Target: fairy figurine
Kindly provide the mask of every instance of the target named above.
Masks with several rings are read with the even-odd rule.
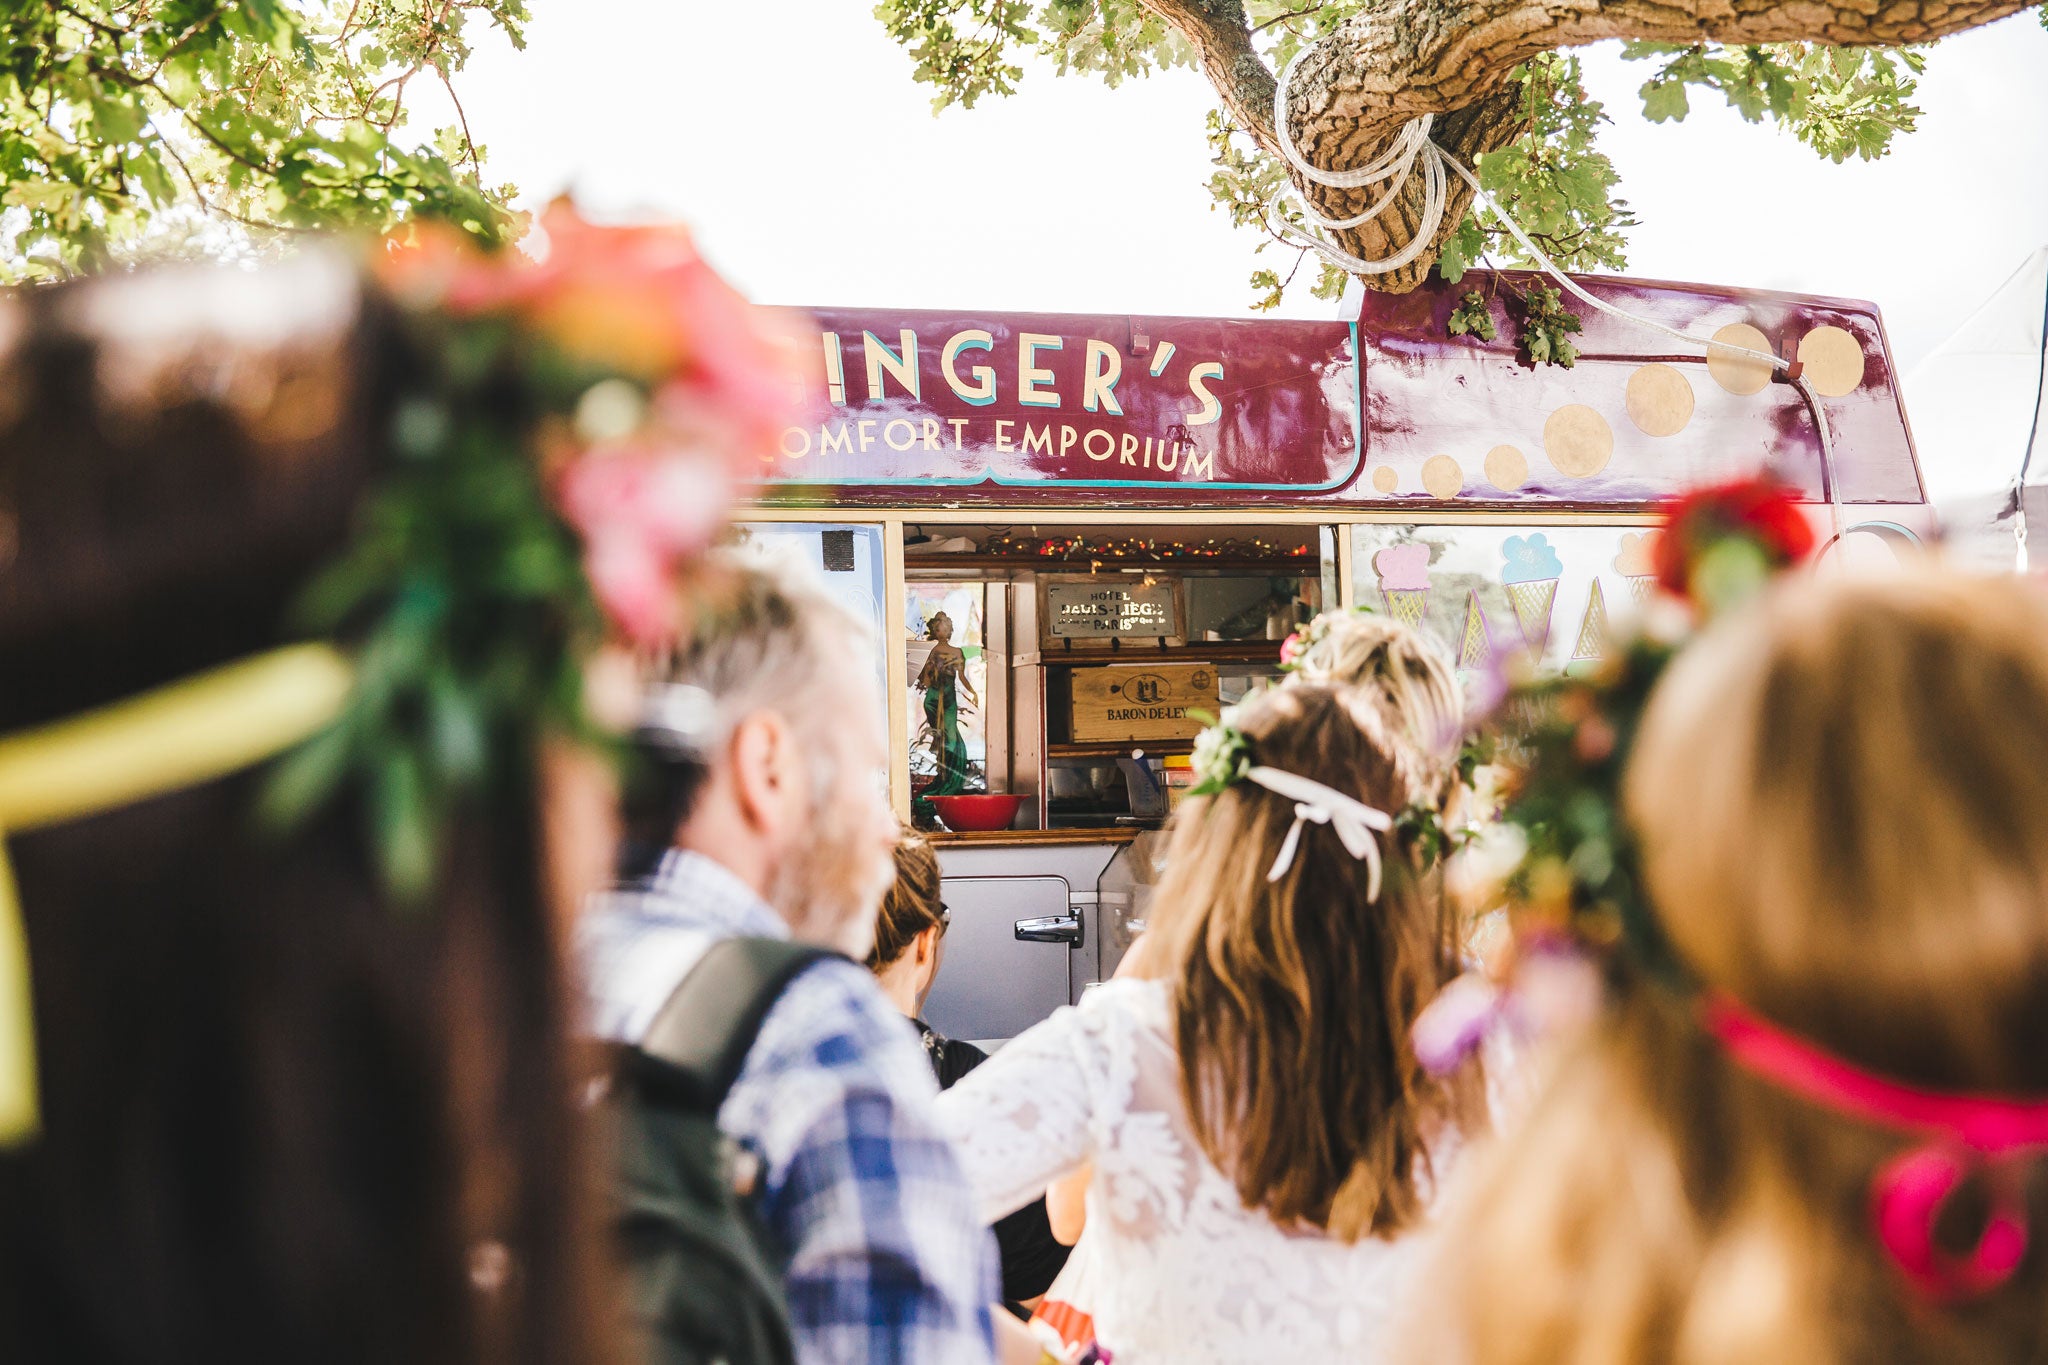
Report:
[[[968,790],[969,756],[959,721],[959,693],[964,690],[970,703],[978,708],[980,701],[966,673],[966,655],[951,642],[955,626],[947,612],[939,611],[930,618],[927,634],[935,643],[915,682],[922,693],[925,719],[936,764],[936,776],[922,796],[957,794]]]

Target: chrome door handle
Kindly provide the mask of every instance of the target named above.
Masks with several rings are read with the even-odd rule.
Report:
[[[1079,946],[1083,940],[1084,926],[1082,915],[1077,911],[1061,915],[1021,919],[1014,922],[1015,938],[1020,941],[1066,944],[1070,946]]]

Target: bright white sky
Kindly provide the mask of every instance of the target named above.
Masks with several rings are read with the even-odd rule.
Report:
[[[1209,209],[1203,116],[1214,101],[1198,73],[1177,70],[1112,92],[1095,80],[1029,69],[1020,95],[939,116],[863,0],[782,0],[765,30],[756,7],[652,0],[534,0],[526,52],[484,36],[458,88],[493,175],[519,184],[529,205],[570,189],[593,217],[680,217],[694,224],[702,249],[740,287],[761,302],[1219,315],[1247,313],[1254,238]],[[1607,45],[1586,53],[1592,86],[1616,122],[1604,139],[1638,215],[1630,274],[1870,298],[1883,308],[1901,371],[1938,343],[2048,235],[2048,30],[2029,13],[1950,40],[1934,50],[1920,88],[1921,126],[1880,163],[1829,164],[1771,126],[1753,126],[1697,97],[1685,124],[1647,125],[1634,92],[1648,73]],[[1304,288],[1284,307],[1303,316],[1330,315]],[[416,128],[446,119],[445,104],[421,103]]]

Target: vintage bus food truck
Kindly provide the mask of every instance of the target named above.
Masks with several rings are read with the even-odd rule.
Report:
[[[887,687],[894,804],[938,843],[953,926],[927,1017],[948,1035],[987,1040],[1009,1038],[1108,973],[1144,919],[1163,826],[1204,713],[1277,676],[1282,639],[1324,607],[1372,605],[1422,629],[1470,676],[1511,650],[1560,668],[1595,656],[1611,621],[1644,599],[1651,573],[1643,533],[1657,500],[1694,483],[1765,467],[1804,492],[1829,558],[1886,557],[1926,533],[1929,515],[1880,317],[1869,303],[1602,277],[1581,282],[1601,298],[1701,339],[1798,360],[1805,387],[1775,381],[1770,365],[1731,352],[1689,348],[1589,309],[1575,367],[1531,366],[1519,360],[1506,327],[1493,343],[1448,333],[1458,294],[1516,283],[1479,274],[1403,296],[1368,295],[1354,322],[821,310],[820,419],[790,430],[738,533],[761,552],[806,563],[878,632]]]

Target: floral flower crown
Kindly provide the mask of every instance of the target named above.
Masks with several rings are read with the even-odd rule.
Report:
[[[1325,611],[1319,614],[1303,628],[1288,635],[1281,645],[1279,667],[1283,672],[1292,673],[1300,671],[1302,658],[1328,639],[1338,615]],[[1350,609],[1354,613],[1371,615],[1377,613],[1371,605],[1359,604]]]
[[[361,818],[386,892],[399,906],[419,906],[434,886],[455,812],[530,790],[540,742],[552,734],[606,743],[585,714],[584,665],[609,633],[655,648],[686,626],[678,574],[720,524],[729,485],[757,458],[771,457],[793,387],[794,339],[722,283],[675,228],[595,229],[559,205],[542,219],[546,256],[483,255],[451,232],[419,224],[412,244],[382,251],[375,269],[405,346],[384,435],[397,458],[367,503],[354,543],[306,592],[296,624],[314,639],[226,664],[107,706],[0,738],[0,833],[68,822],[268,763],[260,816],[285,831],[339,801]],[[0,840],[0,1148],[33,1139],[40,1124],[30,969],[4,843]]]
[[[1219,715],[1203,711],[1189,713],[1205,725],[1195,742],[1190,762],[1195,781],[1188,793],[1192,796],[1214,796],[1242,779],[1252,766],[1251,743],[1237,725],[1238,707],[1226,707]]]
[[[1812,550],[1813,536],[1789,491],[1767,479],[1748,479],[1696,490],[1670,505],[1654,551],[1658,597],[1636,634],[1612,639],[1592,672],[1511,680],[1467,746],[1468,755],[1496,747],[1509,772],[1496,825],[1480,837],[1508,853],[1497,890],[1508,911],[1514,946],[1509,958],[1456,980],[1417,1019],[1414,1047],[1427,1070],[1448,1073],[1474,1051],[1490,1028],[1504,1021],[1538,1029],[1588,1015],[1602,983],[1643,979],[1690,998],[1694,982],[1660,930],[1642,887],[1637,849],[1622,810],[1621,787],[1629,754],[1653,687],[1681,648],[1707,619],[1747,599]]]
[[[1648,905],[1637,850],[1619,798],[1623,774],[1653,687],[1699,625],[1747,600],[1813,549],[1813,532],[1789,492],[1766,480],[1746,480],[1697,491],[1672,505],[1654,559],[1666,606],[1660,624],[1618,644],[1590,676],[1526,681],[1510,689],[1502,713],[1536,717],[1516,735],[1519,775],[1501,816],[1524,848],[1506,886],[1518,945],[1509,985],[1475,972],[1457,979],[1417,1018],[1412,1037],[1418,1061],[1440,1075],[1464,1061],[1498,1021],[1536,1030],[1591,1017],[1604,986],[1641,983],[1661,990],[1693,1019],[1730,1065],[1823,1112],[1895,1135],[1899,1148],[1874,1166],[1869,1179],[1869,1233],[1907,1287],[1934,1305],[1952,1305],[2004,1289],[2031,1254],[2026,1167],[2048,1155],[2048,1104],[2036,1096],[1947,1091],[1870,1070],[1765,1018],[1689,970],[1662,933]],[[1966,1188],[1988,1203],[1971,1238],[1958,1246],[1954,1206]]]
[[[1526,849],[1506,888],[1526,931],[1570,937],[1629,968],[1677,985],[1686,978],[1646,905],[1634,843],[1621,809],[1621,785],[1631,747],[1655,684],[1684,644],[1710,619],[1746,601],[1811,551],[1815,539],[1790,490],[1768,478],[1751,478],[1701,488],[1670,504],[1654,555],[1661,599],[1646,616],[1643,630],[1614,642],[1589,674],[1526,678],[1511,684],[1490,718],[1494,741],[1515,753],[1514,774],[1501,819],[1524,835]]]
[[[1476,831],[1471,827],[1448,827],[1436,805],[1417,800],[1391,816],[1318,782],[1257,763],[1254,744],[1236,724],[1237,708],[1231,706],[1219,716],[1204,712],[1192,713],[1206,725],[1196,741],[1190,763],[1196,781],[1189,791],[1190,796],[1214,796],[1246,780],[1297,802],[1297,820],[1268,877],[1275,881],[1291,863],[1304,820],[1333,824],[1355,856],[1371,858],[1371,898],[1375,900],[1381,875],[1377,845],[1369,856],[1353,846],[1356,841],[1346,835],[1346,824],[1319,812],[1333,810],[1350,812],[1351,825],[1394,837],[1417,854],[1425,871],[1463,845]],[[1475,738],[1460,755],[1460,778],[1469,785],[1475,768],[1491,755],[1490,743]]]
[[[585,717],[583,664],[609,634],[641,650],[658,648],[687,625],[677,575],[718,531],[733,483],[770,452],[789,415],[800,336],[726,286],[677,227],[602,228],[586,223],[563,201],[542,216],[545,256],[481,252],[466,240],[426,224],[377,253],[375,272],[414,351],[390,425],[398,466],[374,495],[357,540],[304,597],[301,624],[317,634],[355,639],[356,685],[336,722],[283,759],[270,785],[266,814],[289,827],[346,788],[360,792],[386,883],[401,901],[423,897],[439,868],[440,842],[453,806],[502,784],[487,768],[495,737],[551,732],[607,744]]]

